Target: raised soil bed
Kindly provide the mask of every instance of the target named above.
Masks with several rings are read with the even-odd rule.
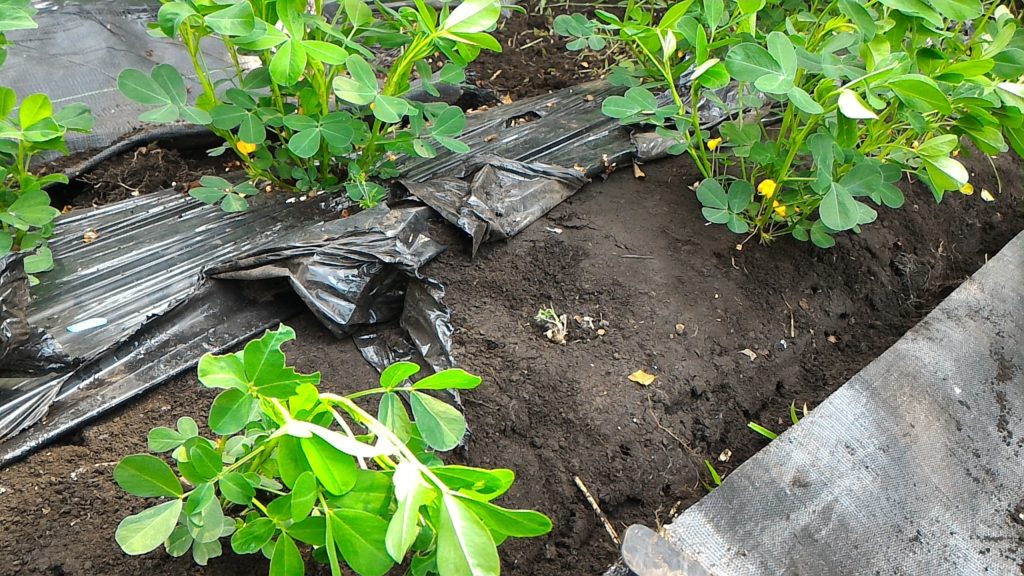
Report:
[[[471,434],[468,447],[453,458],[471,465],[514,468],[519,478],[503,505],[538,509],[552,516],[556,528],[547,538],[507,542],[501,549],[505,574],[599,575],[617,556],[617,550],[574,482],[576,475],[587,485],[617,529],[636,522],[654,526],[705,495],[703,458],[725,475],[767,443],[745,426],[752,419],[780,433],[787,425],[790,402],[812,408],[890,345],[1024,227],[1021,161],[1013,155],[995,161],[1004,186],[994,203],[953,193],[939,206],[921,186],[907,184],[908,204],[899,211],[886,210],[860,235],[843,235],[834,249],[822,250],[787,239],[765,247],[752,242],[737,250],[741,238],[718,226],[706,226],[690,186],[699,178],[685,158],[645,165],[646,180],[637,180],[629,166],[587,187],[510,241],[483,247],[475,260],[468,256],[468,241],[439,220],[434,231],[451,249],[423,271],[446,284],[455,330],[453,353],[462,367],[484,377],[485,385],[464,397]],[[225,556],[202,568],[159,552],[142,557],[124,557],[112,535],[120,519],[143,508],[144,501],[124,494],[112,481],[112,467],[122,456],[145,450],[146,431],[186,415],[204,417],[214,396],[189,372],[61,442],[0,471],[0,574],[45,575],[140,574],[248,574],[266,571],[262,558]],[[546,24],[536,16],[516,16],[505,40],[532,47],[481,63],[476,70],[481,83],[500,89],[530,85],[534,92],[574,81],[577,64],[560,52],[558,42],[537,31]],[[369,385],[377,376],[348,341],[335,340],[309,313],[292,320],[300,339],[286,348],[291,361],[304,371],[321,370],[329,387],[345,391]],[[550,342],[532,319],[546,305],[569,317],[570,333],[565,346]],[[997,191],[994,169],[985,158],[968,159],[975,188]],[[649,387],[629,381],[627,375],[640,368],[658,376]]]

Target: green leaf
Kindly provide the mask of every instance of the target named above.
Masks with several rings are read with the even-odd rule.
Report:
[[[160,105],[171,104],[170,100],[160,87],[145,73],[136,69],[125,69],[119,75],[117,81],[118,88],[128,98],[142,104],[151,105]]]
[[[921,0],[880,0],[881,3],[910,16],[918,16],[925,20],[934,28],[939,28],[944,25],[943,18],[926,4]]]
[[[270,541],[276,530],[275,524],[271,519],[264,517],[260,517],[246,523],[232,535],[231,540],[232,550],[238,554],[251,554],[261,549]]]
[[[400,397],[397,394],[389,392],[382,395],[378,409],[378,420],[400,439],[404,442],[408,441],[412,435],[412,424]]]
[[[210,429],[217,434],[224,436],[233,434],[241,430],[251,421],[256,401],[252,396],[238,389],[232,388],[220,393],[214,401],[210,410],[209,421]]]
[[[824,108],[817,102],[805,91],[798,87],[794,86],[788,93],[789,99],[797,108],[806,113],[814,115],[824,113]]]
[[[204,17],[205,24],[213,31],[224,36],[244,36],[254,31],[255,18],[251,3],[247,1],[238,1],[225,8],[209,14]]]
[[[958,161],[948,157],[942,156],[921,156],[927,172],[933,186],[943,191],[956,190],[968,182],[969,178],[969,174],[965,167]]]
[[[419,470],[415,465],[403,462],[396,467],[393,477],[396,498],[398,506],[388,525],[385,540],[387,552],[395,562],[401,563],[419,533],[419,509],[435,497],[436,489],[425,482]]]
[[[37,25],[32,18],[36,10],[25,3],[22,6],[17,3],[8,2],[0,5],[0,33],[8,31],[26,29],[36,29]]]
[[[324,516],[307,516],[302,520],[293,524],[287,528],[287,534],[296,540],[314,546],[324,546],[326,543],[326,520]]]
[[[343,495],[330,497],[329,501],[332,507],[339,509],[348,509],[362,511],[381,516],[387,516],[392,509],[394,499],[391,474],[378,471],[358,469],[356,476],[356,482],[352,489]]]
[[[187,88],[181,75],[176,68],[167,64],[159,64],[152,69],[151,76],[153,81],[163,92],[169,102],[179,107],[184,107],[187,103]]]
[[[283,436],[278,439],[277,460],[280,476],[283,483],[290,488],[294,486],[294,483],[299,475],[303,472],[311,469],[297,438],[292,436]]]
[[[0,230],[0,257],[1,257],[9,253],[13,245],[13,237],[9,232]]]
[[[179,524],[174,529],[171,534],[163,544],[168,554],[173,557],[178,557],[182,556],[189,551],[193,544],[194,540],[188,532],[187,527]]]
[[[816,221],[810,231],[810,239],[815,246],[825,249],[833,247],[835,245],[835,241],[832,235],[832,231],[820,221]]]
[[[366,5],[365,0],[345,0],[345,13],[350,23],[355,27],[363,27],[373,22],[374,18],[371,9]]]
[[[207,482],[217,477],[223,468],[223,463],[219,453],[205,441],[197,442],[188,449],[188,463],[202,481]]]
[[[307,438],[300,438],[299,443],[310,467],[318,480],[328,492],[339,495],[348,492],[355,484],[357,467],[353,457],[340,451],[318,436],[312,436]]]
[[[412,388],[418,390],[445,390],[454,389],[467,390],[476,388],[481,384],[482,379],[461,369],[454,368],[452,369],[447,369],[424,378],[414,383]]]
[[[382,372],[379,379],[381,387],[390,391],[402,384],[406,380],[420,371],[420,366],[414,363],[401,361],[390,365]]]
[[[712,178],[707,178],[702,181],[697,190],[697,197],[703,207],[702,213],[709,222],[720,224],[728,222],[730,215],[728,197],[724,189],[718,181]]]
[[[301,40],[295,39],[290,39],[278,47],[269,65],[269,72],[274,82],[282,86],[291,86],[298,82],[305,69],[307,58],[306,52]]]
[[[227,500],[236,504],[247,506],[251,504],[252,500],[256,494],[255,489],[242,473],[238,472],[230,472],[223,477],[219,482],[220,491]]]
[[[333,86],[335,93],[340,99],[358,105],[367,105],[373,102],[379,92],[379,88],[376,77],[371,66],[360,55],[352,54],[346,60],[346,66],[351,78],[339,76],[334,79]]]
[[[136,496],[149,497],[169,497],[180,498],[183,493],[183,488],[178,478],[167,464],[161,459],[151,455],[143,454],[129,456],[121,460],[116,466],[114,472],[114,478],[118,485],[127,492]]]
[[[770,74],[781,74],[783,71],[781,66],[767,50],[756,44],[747,42],[736,45],[729,52],[725,61],[725,66],[732,77],[741,82],[754,82],[763,76]]]
[[[403,116],[409,112],[409,103],[404,99],[378,94],[375,99],[372,107],[374,116],[383,122],[390,123],[397,123],[401,120]]]
[[[288,142],[288,149],[301,158],[311,158],[320,150],[321,142],[321,136],[319,128],[315,128],[304,130],[294,133]]]
[[[841,89],[838,101],[838,106],[841,113],[848,118],[853,119],[876,119],[877,115],[863,100],[859,94],[849,89]]]
[[[501,3],[497,0],[465,0],[453,10],[441,24],[440,29],[455,33],[471,33],[482,32],[491,28],[496,24],[501,12]]]
[[[778,31],[773,31],[767,37],[767,47],[770,54],[775,61],[781,66],[783,75],[790,80],[794,79],[797,71],[797,56],[792,42],[786,34]]]
[[[53,114],[52,104],[48,96],[40,93],[28,95],[23,101],[18,111],[20,126],[23,130],[44,120],[51,119]]]
[[[410,402],[416,423],[425,442],[436,450],[443,451],[450,450],[458,446],[466,432],[466,425],[464,417],[458,410],[446,403],[429,395],[418,392],[410,392]]]
[[[494,541],[486,527],[474,513],[458,498],[446,494],[442,498],[437,536],[437,564],[440,576],[498,576],[500,569],[500,563]]]
[[[551,520],[546,516],[538,512],[530,510],[510,510],[471,498],[461,497],[460,500],[494,533],[515,537],[535,537],[549,533],[553,526]]]
[[[222,546],[218,540],[213,540],[208,542],[194,542],[193,547],[193,560],[197,565],[206,566],[209,559],[219,557],[222,553]]]
[[[981,0],[928,0],[929,4],[944,17],[951,20],[962,21],[970,21],[982,15],[983,11]]]
[[[928,139],[917,148],[917,154],[924,156],[948,156],[957,148],[959,141],[956,135],[950,134],[945,134]]]
[[[294,482],[291,501],[291,519],[295,522],[299,522],[308,516],[316,503],[317,497],[317,482],[312,472],[306,471],[299,475]]]
[[[166,427],[156,427],[148,432],[147,446],[150,451],[158,453],[168,452],[175,449],[183,443],[187,438],[177,431]]]
[[[35,252],[25,257],[23,263],[24,270],[28,274],[36,274],[49,271],[53,268],[53,258],[51,250],[46,245],[38,248]]]
[[[304,40],[303,43],[309,58],[331,65],[340,65],[344,63],[349,53],[339,46],[328,42],[313,40]]]
[[[203,385],[209,388],[235,388],[241,390],[248,390],[248,381],[245,375],[245,368],[238,354],[214,355],[208,353],[201,357],[198,366],[198,378]]]
[[[147,509],[138,514],[129,516],[122,520],[115,531],[115,540],[125,553],[131,555],[141,555],[155,550],[169,538],[174,530],[183,506],[183,501],[176,499]]]
[[[855,23],[858,30],[863,36],[865,40],[869,41],[873,39],[877,31],[877,26],[875,20],[863,5],[854,0],[839,0],[839,10],[846,15]]]
[[[293,368],[285,365],[285,355],[280,349],[283,344],[296,338],[294,330],[287,326],[281,324],[276,331],[268,331],[260,339],[247,342],[243,352],[243,361],[248,382],[255,386],[257,394],[277,398],[287,398],[293,395],[298,386],[305,383],[319,384],[320,376],[319,372],[306,375],[297,373]]]
[[[891,88],[898,98],[910,108],[922,113],[929,113],[935,111],[948,115],[953,112],[948,98],[931,78],[918,74],[906,74],[892,79],[887,82],[887,86]]]
[[[93,127],[94,119],[89,108],[83,104],[78,103],[74,103],[65,106],[60,110],[54,114],[53,118],[58,124],[66,129],[81,132],[89,132]]]
[[[463,492],[471,491],[482,499],[488,501],[503,495],[512,485],[515,478],[514,471],[507,469],[495,469],[491,470],[454,465],[434,467],[430,470],[451,489]]]
[[[858,224],[860,212],[857,202],[846,188],[840,184],[833,182],[830,188],[821,201],[819,211],[822,222],[831,229],[837,231],[849,230]]]
[[[346,562],[361,576],[384,576],[395,563],[386,552],[385,545],[388,523],[379,516],[356,510],[334,510],[329,513],[328,521],[331,525],[332,535]]]
[[[278,539],[273,551],[269,573],[270,576],[300,576],[304,574],[304,563],[301,555],[294,541],[287,534],[282,534]]]
[[[219,539],[223,530],[225,519],[219,500],[215,496],[215,491],[212,484],[203,484],[207,489],[207,497],[202,504],[197,504],[191,507],[193,511],[189,513],[193,498],[199,496],[199,490],[194,491],[186,501],[186,524],[193,539],[197,542],[206,543],[215,541]]]

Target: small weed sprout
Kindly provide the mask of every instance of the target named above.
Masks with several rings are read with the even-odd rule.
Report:
[[[566,344],[568,333],[568,316],[565,314],[559,315],[551,305],[547,307],[539,310],[535,317],[536,321],[546,328],[544,335],[551,341],[562,345]]]

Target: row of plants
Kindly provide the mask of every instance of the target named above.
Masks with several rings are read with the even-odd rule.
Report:
[[[968,171],[959,159],[968,140],[980,154],[1024,153],[1024,35],[1012,10],[996,1],[968,0],[685,0],[656,11],[657,3],[629,0],[623,16],[597,9],[592,19],[580,14],[558,16],[554,31],[571,38],[569,50],[615,51],[622,63],[609,73],[610,80],[629,89],[603,101],[603,112],[627,125],[655,126],[657,133],[674,143],[669,153],[690,155],[703,177],[696,190],[706,220],[766,242],[785,235],[825,248],[834,246],[836,233],[859,230],[877,219],[877,207],[901,208],[906,198],[895,184],[905,177],[925,183],[938,202],[950,191],[974,194]],[[700,125],[699,109],[704,102],[743,111],[721,125],[715,135]]]
[[[202,91],[192,100],[181,72],[166,63],[147,71],[127,69],[118,76],[118,86],[126,97],[153,108],[140,117],[143,121],[168,123],[181,121],[206,126],[225,141],[210,153],[216,155],[231,151],[238,157],[250,180],[240,187],[220,181],[206,183],[191,194],[208,203],[220,203],[227,212],[247,209],[247,198],[269,185],[279,189],[316,193],[342,190],[365,208],[379,203],[387,195],[379,179],[396,176],[395,161],[400,155],[431,158],[442,148],[462,154],[470,149],[458,139],[466,124],[462,109],[444,102],[425,102],[409,98],[417,80],[420,92],[438,99],[438,84],[459,84],[465,80],[465,67],[484,50],[501,51],[501,45],[487,31],[495,29],[502,7],[500,0],[465,0],[453,8],[446,2],[438,9],[422,0],[397,9],[363,0],[342,0],[326,11],[324,0],[232,0],[228,1],[164,0],[151,33],[179,40],[187,51]],[[230,61],[226,67],[210,64],[208,39],[213,39]]]
[[[55,183],[67,184],[68,180],[62,173],[41,175],[33,170],[33,159],[41,154],[51,152],[68,153],[64,139],[67,132],[88,132],[92,128],[93,118],[88,108],[81,104],[71,104],[55,111],[52,102],[46,94],[38,93],[27,95],[18,103],[18,96],[12,88],[0,84],[0,260],[12,252],[24,253],[24,269],[33,285],[38,282],[35,275],[53,269],[54,263],[47,241],[53,233],[54,221],[61,212],[51,206],[51,200],[44,188]],[[0,68],[6,60],[10,43],[5,34],[11,31],[37,28],[33,18],[36,12],[28,0],[3,0],[0,4]]]
[[[624,56],[607,77],[629,89],[603,102],[604,112],[628,125],[651,126],[675,143],[670,153],[689,153],[704,178],[695,189],[706,219],[765,242],[786,234],[825,247],[833,246],[835,234],[874,222],[879,206],[898,208],[906,201],[896,183],[906,176],[925,182],[939,202],[947,191],[975,192],[960,156],[965,140],[986,156],[1024,147],[1024,36],[1011,9],[992,0],[812,0],[689,0],[672,3],[629,0],[620,15],[596,9],[594,19],[578,14],[556,17],[554,31],[572,38],[569,50],[612,51]],[[366,208],[380,202],[387,194],[380,181],[395,176],[398,156],[433,157],[441,147],[460,154],[469,150],[458,138],[465,126],[464,111],[453,105],[409,99],[415,80],[423,93],[439,97],[438,84],[457,84],[465,80],[465,67],[484,50],[502,50],[492,34],[502,10],[501,0],[472,0],[436,8],[422,0],[398,10],[357,0],[345,0],[326,11],[323,0],[234,0],[219,2],[164,0],[151,33],[179,40],[190,56],[201,90],[193,98],[181,71],[162,63],[150,71],[124,70],[117,84],[126,97],[153,108],[140,117],[149,122],[186,122],[207,126],[225,141],[210,154],[235,153],[249,177],[243,183],[208,177],[189,194],[229,211],[246,210],[249,197],[271,188],[317,193],[342,190]],[[65,151],[64,134],[91,129],[93,117],[82,104],[55,110],[45,94],[32,94],[19,103],[12,89],[1,88],[0,99],[0,254],[24,251],[26,271],[34,275],[54,266],[47,244],[57,214],[43,188],[67,180],[60,174],[38,176],[31,171],[32,159],[42,152]],[[6,53],[5,31],[35,28],[28,0],[6,0],[0,7],[0,65]],[[721,125],[715,135],[700,125],[699,107],[706,102],[745,111]],[[209,64],[209,38],[219,42],[229,63],[220,67]]]
[[[269,562],[270,576],[304,575],[306,556],[329,566],[333,575],[341,576],[345,566],[361,576],[384,575],[399,565],[412,575],[471,576],[498,575],[501,567],[496,547],[510,537],[536,537],[551,531],[551,520],[536,511],[504,509],[492,502],[510,489],[516,475],[509,469],[492,470],[445,464],[439,454],[461,445],[467,425],[459,410],[430,393],[477,388],[482,380],[459,369],[446,370],[412,381],[420,367],[399,361],[382,372],[378,387],[343,395],[322,391],[319,373],[301,374],[288,364],[280,346],[296,337],[292,329],[283,325],[232,354],[203,356],[197,370],[202,385],[222,390],[212,403],[207,423],[213,437],[204,437],[193,418],[179,418],[176,428],[156,427],[147,435],[150,452],[169,456],[175,468],[163,457],[152,454],[129,455],[115,466],[114,479],[126,492],[164,500],[121,521],[114,536],[127,554],[144,554],[163,546],[171,556],[190,555],[200,565],[222,554],[225,544],[236,554],[262,554]],[[359,404],[375,397],[376,415]]]

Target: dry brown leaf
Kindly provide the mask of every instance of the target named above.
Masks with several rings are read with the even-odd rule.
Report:
[[[649,373],[641,369],[636,371],[628,376],[628,379],[643,386],[649,386],[656,380],[656,376]]]
[[[678,322],[675,326],[675,330],[676,334],[681,335],[684,333],[686,327],[685,324],[679,323]]]
[[[639,164],[634,162],[633,167],[634,177],[641,180],[646,178],[645,172],[640,168]]]
[[[752,350],[748,348],[743,350],[739,352],[745,355],[746,356],[752,361],[756,360],[756,359],[758,355]]]
[[[830,335],[825,339],[830,343],[834,344],[838,343],[839,339],[836,335]]]
[[[718,456],[719,461],[723,462],[727,462],[731,459],[732,454],[731,450],[727,448],[727,449],[723,450],[719,457]]]
[[[93,242],[99,238],[99,233],[94,230],[87,230],[83,235],[83,242],[87,244]]]

